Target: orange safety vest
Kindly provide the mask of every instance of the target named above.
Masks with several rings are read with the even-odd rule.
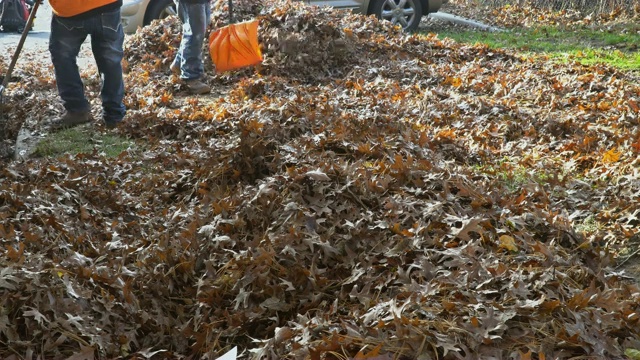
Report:
[[[49,1],[54,13],[58,16],[63,17],[70,17],[84,13],[89,11],[109,4],[119,0],[51,0]]]

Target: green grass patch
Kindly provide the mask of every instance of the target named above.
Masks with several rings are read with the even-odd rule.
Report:
[[[533,167],[520,164],[516,158],[503,157],[498,163],[477,165],[472,166],[472,170],[477,174],[486,175],[498,181],[503,188],[509,192],[514,193],[520,193],[524,185],[536,183],[543,187],[548,187],[550,181],[555,178],[562,179],[568,176],[562,169],[558,169],[554,167]],[[554,190],[546,188],[550,193]]]
[[[502,32],[491,32],[475,30],[446,30],[439,33],[440,38],[448,37],[462,43],[479,43],[486,44],[492,48],[501,48],[518,50],[533,55],[544,55],[559,61],[577,61],[586,65],[605,63],[623,70],[640,70],[640,52],[638,47],[640,43],[640,32],[613,32],[585,29],[577,29],[565,30],[553,27],[540,27],[538,28],[525,28]]]
[[[636,52],[631,54],[627,54],[618,50],[609,51],[597,50],[589,50],[585,51],[577,51],[568,53],[561,59],[566,60],[577,61],[586,65],[591,65],[601,63],[605,63],[620,69],[623,70],[640,70],[640,52]]]
[[[580,233],[587,234],[591,234],[603,229],[605,227],[600,223],[592,216],[588,216],[588,217],[574,225],[575,230]]]
[[[55,157],[60,155],[69,154],[89,153],[96,151],[103,154],[108,157],[115,157],[127,149],[135,148],[135,142],[115,134],[98,132],[91,128],[81,127],[77,127],[49,134],[37,144],[34,155],[41,157]]]

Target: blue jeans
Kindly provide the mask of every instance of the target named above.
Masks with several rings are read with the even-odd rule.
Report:
[[[115,123],[119,122],[125,117],[125,107],[123,103],[124,91],[124,85],[122,68],[124,32],[121,24],[120,9],[115,11],[104,13],[81,19],[72,19],[62,18],[54,15],[51,22],[51,31],[49,43],[49,49],[54,67],[58,90],[64,106],[68,112],[83,112],[90,111],[90,105],[84,95],[84,86],[79,73],[77,58],[82,44],[89,34],[91,38],[91,47],[102,81],[101,95],[104,122]]]
[[[182,23],[182,39],[178,51],[174,60],[174,64],[180,65],[181,73],[180,78],[184,80],[200,79],[204,75],[203,54],[203,46],[207,27],[210,21],[211,11],[209,3],[187,3],[176,0],[178,15]]]

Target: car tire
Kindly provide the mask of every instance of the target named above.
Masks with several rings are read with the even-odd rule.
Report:
[[[144,26],[149,25],[152,21],[156,19],[160,19],[168,16],[177,14],[175,3],[171,0],[153,0],[150,1],[144,16]]]
[[[443,4],[443,0],[429,0],[428,3],[428,12],[430,13],[434,13],[438,11],[442,6]]]
[[[412,32],[418,28],[422,17],[423,12],[422,5],[420,0],[374,0],[371,9],[371,13],[375,15],[379,19],[391,21],[392,23],[401,25],[405,31]]]

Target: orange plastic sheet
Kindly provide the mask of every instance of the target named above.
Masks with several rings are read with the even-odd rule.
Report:
[[[258,19],[239,23],[237,23],[225,26],[211,33],[209,40],[209,51],[218,73],[242,68],[259,64],[263,60],[258,40]]]

